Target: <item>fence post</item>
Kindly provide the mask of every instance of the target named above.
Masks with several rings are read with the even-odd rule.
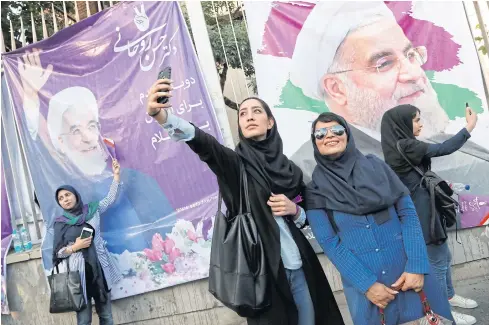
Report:
[[[57,22],[56,15],[54,7],[54,5],[52,2],[52,17],[53,21],[54,33],[58,32],[58,27]]]
[[[34,18],[32,11],[31,13],[31,25],[33,41],[35,44],[37,41],[37,37]]]
[[[485,46],[487,51],[486,55],[489,57],[489,40],[488,33],[486,30],[479,5],[477,1],[473,1],[473,3],[477,17],[478,19],[481,32],[484,43]]]
[[[190,23],[194,38],[196,50],[205,82],[208,89],[218,122],[220,127],[224,142],[227,147],[234,148],[234,144],[225,105],[216,67],[215,61],[212,50],[205,20],[200,0],[198,1],[186,0],[186,5]]]
[[[44,13],[44,9],[41,8],[42,28],[43,26],[43,39],[49,38],[48,37],[47,27],[46,25]]]
[[[14,36],[12,23],[11,19],[9,19],[10,27],[11,44],[11,51],[16,50],[16,44]]]

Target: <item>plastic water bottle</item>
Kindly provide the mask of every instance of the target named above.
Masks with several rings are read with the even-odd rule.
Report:
[[[458,183],[450,183],[450,186],[453,191],[458,194],[461,193],[470,191],[470,185],[466,184]]]
[[[32,243],[26,230],[23,226],[21,229],[21,237],[23,244],[24,250],[31,250],[33,246],[32,247]]]
[[[16,229],[14,229],[12,235],[12,236],[14,247],[15,252],[18,253],[22,252],[24,250],[23,248],[22,241],[19,234]]]

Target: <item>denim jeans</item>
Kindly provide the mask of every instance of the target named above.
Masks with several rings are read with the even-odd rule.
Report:
[[[99,318],[100,325],[114,325],[113,321],[111,307],[110,293],[109,292],[107,302],[101,303],[98,298],[94,297],[95,303],[95,308]],[[77,313],[77,325],[92,325],[92,300],[89,295],[87,300],[88,300],[86,308]]]
[[[296,270],[291,270],[285,269],[286,273],[288,282],[291,289],[294,301],[298,310],[298,325],[315,325],[315,313],[313,303],[309,291],[305,276],[301,267],[300,269]]]
[[[448,298],[449,299],[453,298],[454,294],[455,294],[452,282],[451,273],[451,263],[452,257],[447,243],[446,242],[441,245],[427,245],[428,258],[433,268],[434,274],[438,280],[443,290],[446,290]]]

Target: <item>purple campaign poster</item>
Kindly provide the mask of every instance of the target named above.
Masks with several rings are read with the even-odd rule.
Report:
[[[80,192],[84,203],[103,199],[107,194],[113,177],[107,153],[115,149],[122,168],[121,177],[123,186],[115,204],[101,216],[102,235],[110,252],[124,275],[124,279],[112,289],[112,297],[117,299],[207,277],[214,214],[217,206],[217,183],[213,174],[185,144],[170,141],[167,133],[146,114],[147,92],[163,68],[171,66],[174,85],[172,101],[173,113],[193,122],[196,126],[221,139],[213,109],[183,16],[177,2],[122,2],[57,33],[48,39],[4,55],[4,65],[11,98],[25,148],[35,188],[48,229],[42,247],[44,268],[48,273],[52,268],[53,222],[62,212],[55,199],[55,189],[64,184],[72,185]],[[110,139],[116,146],[107,149],[103,139]],[[42,51],[38,56],[24,56],[35,49]]]

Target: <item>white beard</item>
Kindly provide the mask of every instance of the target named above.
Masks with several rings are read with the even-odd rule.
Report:
[[[77,151],[74,151],[70,149],[65,147],[64,150],[67,157],[85,176],[96,176],[102,174],[106,167],[105,155],[101,152],[100,147],[94,155],[90,157]]]
[[[382,99],[377,92],[369,89],[357,87],[349,78],[345,78],[344,82],[348,90],[348,115],[352,117],[355,124],[380,132],[380,127],[383,114],[388,110],[398,105],[398,99],[415,91],[423,89],[426,91],[410,104],[420,109],[423,126],[423,136],[428,137],[435,134],[442,133],[448,125],[449,119],[446,113],[439,103],[437,96],[429,81],[426,86],[420,83],[412,85],[414,89],[407,92],[396,89],[392,99]]]

